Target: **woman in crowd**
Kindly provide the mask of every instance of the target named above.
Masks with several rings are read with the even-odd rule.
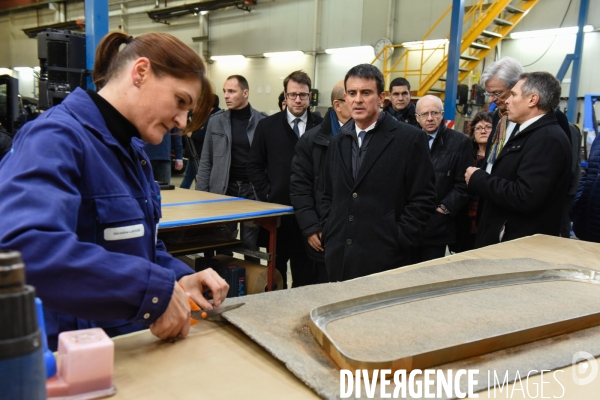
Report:
[[[476,114],[473,119],[469,124],[468,133],[469,138],[473,141],[474,155],[474,166],[481,168],[483,164],[483,160],[485,156],[488,138],[492,129],[492,119],[490,114],[482,111]]]
[[[471,250],[474,248],[475,238],[477,230],[476,223],[476,217],[478,202],[477,196],[471,196],[465,210],[460,212],[456,219],[457,227],[457,239],[456,244],[450,246],[450,250],[455,253]],[[480,168],[483,166],[485,157],[487,142],[489,136],[492,130],[492,118],[490,114],[482,111],[476,114],[468,126],[467,134],[473,142],[473,166]]]
[[[190,309],[186,293],[203,308],[209,309],[213,306],[201,294],[212,289],[214,306],[219,306],[227,295],[228,285],[211,269],[195,273],[182,262],[170,256],[156,236],[161,211],[159,189],[154,181],[150,163],[143,150],[144,144],[158,144],[172,128],[186,129],[190,110],[194,113],[187,130],[198,129],[208,117],[214,99],[204,65],[198,54],[173,36],[162,33],[148,33],[134,39],[124,33],[114,32],[108,34],[97,47],[93,77],[98,92],[76,89],[65,100],[22,128],[13,143],[13,148],[0,165],[0,249],[15,249],[21,252],[25,263],[28,283],[36,287],[38,296],[44,301],[46,323],[50,346],[55,349],[58,332],[93,327],[102,327],[111,336],[149,327],[153,334],[162,339],[186,336],[189,329]]]

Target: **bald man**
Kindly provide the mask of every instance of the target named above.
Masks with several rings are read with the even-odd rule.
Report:
[[[296,146],[292,164],[291,187],[291,200],[294,207],[296,218],[303,234],[306,239],[305,245],[309,256],[313,263],[314,269],[314,283],[324,283],[329,281],[327,275],[324,262],[324,249],[321,242],[320,209],[323,187],[322,180],[326,154],[328,149],[330,139],[338,133],[340,129],[351,117],[349,108],[344,99],[344,84],[342,80],[334,86],[331,95],[331,106],[325,116],[323,122],[309,131],[301,137]]]
[[[426,95],[417,102],[416,109],[417,120],[427,135],[432,160],[436,177],[435,186],[437,194],[437,208],[429,222],[421,245],[417,247],[413,258],[413,262],[421,262],[445,256],[446,246],[455,242],[456,238],[455,216],[466,204],[468,200],[467,187],[464,176],[464,171],[473,163],[472,148],[471,142],[466,135],[446,127],[443,118],[443,106],[440,98],[432,95]]]

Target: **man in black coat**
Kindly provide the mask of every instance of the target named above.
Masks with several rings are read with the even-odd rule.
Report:
[[[511,90],[511,94],[506,101],[506,107],[509,120],[519,124],[519,131],[514,133],[506,142],[497,156],[490,173],[470,166],[465,175],[469,190],[485,199],[480,216],[475,246],[481,247],[534,234],[559,235],[562,213],[571,178],[571,165],[572,159],[570,143],[557,121],[554,113],[559,103],[561,90],[560,83],[550,74],[546,72],[522,73],[521,78]]]
[[[320,210],[323,193],[323,179],[325,164],[325,159],[330,139],[339,133],[340,129],[351,117],[349,108],[344,99],[344,83],[341,81],[334,86],[331,95],[332,106],[327,112],[322,123],[304,134],[297,143],[292,164],[291,187],[291,200],[294,207],[296,219],[304,237],[307,255],[313,261],[318,283],[329,282],[324,262],[324,249],[321,242]]]
[[[384,77],[377,68],[368,64],[361,64],[350,69],[345,78],[345,100],[351,110],[352,121],[343,126],[339,134],[332,139],[328,151],[325,172],[325,187],[322,204],[322,235],[325,252],[325,262],[330,281],[341,281],[400,267],[410,262],[409,247],[419,243],[428,221],[437,206],[434,182],[434,172],[425,135],[414,127],[397,121],[386,112],[381,112],[379,106],[384,100]]]
[[[384,110],[399,121],[407,123],[420,129],[421,127],[416,119],[416,110],[415,105],[411,102],[410,83],[404,78],[396,78],[389,84],[390,103]]]
[[[435,172],[435,186],[437,194],[437,207],[427,226],[422,243],[414,251],[413,262],[422,262],[446,256],[446,246],[455,242],[456,238],[455,216],[461,211],[468,201],[467,187],[464,177],[465,171],[472,163],[472,143],[466,135],[446,127],[443,121],[443,105],[440,98],[432,95],[426,95],[417,102],[417,120],[427,135],[430,148],[430,153]]]
[[[294,71],[284,81],[284,90],[287,101],[287,109],[259,121],[255,131],[247,166],[248,176],[257,194],[259,200],[272,203],[291,205],[290,192],[291,165],[296,144],[303,133],[322,123],[322,118],[308,111],[311,89],[311,78],[303,71]],[[277,243],[276,266],[284,278],[284,283],[287,282],[287,263],[289,259],[293,279],[294,287],[310,284],[316,282],[315,271],[304,250],[304,239],[294,216],[283,216],[277,232]]]

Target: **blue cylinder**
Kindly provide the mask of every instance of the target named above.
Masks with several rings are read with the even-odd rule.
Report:
[[[0,400],[31,400],[46,399],[46,374],[41,334],[37,322],[35,300],[35,288],[25,285],[24,266],[19,251],[0,251]]]
[[[30,400],[47,399],[46,390],[45,369],[43,348],[40,346],[34,352],[9,359],[0,360],[0,400]]]

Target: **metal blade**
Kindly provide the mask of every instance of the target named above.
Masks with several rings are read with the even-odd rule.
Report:
[[[238,308],[244,305],[246,303],[239,303],[233,305],[223,306],[209,310],[200,310],[191,312],[191,318],[198,320],[206,319],[220,315],[225,312]]]

